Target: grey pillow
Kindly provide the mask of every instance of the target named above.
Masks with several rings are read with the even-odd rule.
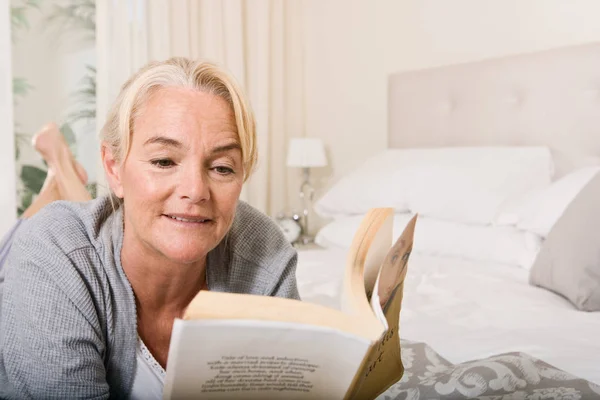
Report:
[[[565,297],[579,310],[588,311],[600,311],[600,174],[596,174],[574,199],[554,226],[548,235],[530,271],[529,280],[530,284],[545,288]]]

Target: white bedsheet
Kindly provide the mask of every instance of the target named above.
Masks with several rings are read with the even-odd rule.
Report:
[[[528,285],[526,270],[511,266],[470,262],[451,258],[426,257],[413,254],[410,261],[401,316],[400,335],[406,339],[425,342],[453,364],[507,352],[525,352],[576,376],[600,384],[600,313],[579,312],[564,299],[548,291]],[[300,250],[297,272],[299,290],[303,300],[338,308],[341,282],[347,252],[342,249]]]

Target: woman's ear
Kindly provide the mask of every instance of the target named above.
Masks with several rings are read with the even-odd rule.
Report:
[[[102,142],[101,147],[101,154],[102,162],[106,175],[109,185],[112,191],[117,197],[122,199],[124,196],[122,183],[121,179],[121,175],[120,164],[116,159],[112,149],[106,142]]]

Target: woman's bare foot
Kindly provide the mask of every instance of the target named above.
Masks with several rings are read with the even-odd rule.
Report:
[[[33,144],[35,148],[46,161],[50,170],[54,171],[55,177],[59,190],[62,199],[73,201],[86,201],[92,199],[84,186],[87,181],[87,174],[84,169],[74,158],[64,138],[55,123],[48,123],[33,137]]]
[[[34,136],[32,142],[33,146],[48,164],[51,168],[57,163],[59,158],[64,156],[67,151],[70,153],[69,147],[58,127],[56,123],[50,122],[42,127]],[[71,156],[73,166],[79,178],[84,185],[87,184],[88,175],[82,165]]]
[[[54,122],[50,122],[42,127],[33,137],[32,143],[35,148],[49,165],[55,164],[63,152],[65,148],[68,149],[68,145],[65,140],[58,127]]]

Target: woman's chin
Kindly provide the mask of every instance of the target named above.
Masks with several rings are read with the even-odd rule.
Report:
[[[204,261],[207,255],[218,243],[216,238],[204,236],[192,235],[170,234],[165,233],[161,235],[154,234],[149,244],[167,259],[175,263],[188,264]]]
[[[205,260],[208,251],[199,251],[199,247],[196,247],[192,249],[180,248],[171,248],[165,251],[163,251],[163,255],[170,260],[177,263],[184,264],[192,264],[201,261]]]

